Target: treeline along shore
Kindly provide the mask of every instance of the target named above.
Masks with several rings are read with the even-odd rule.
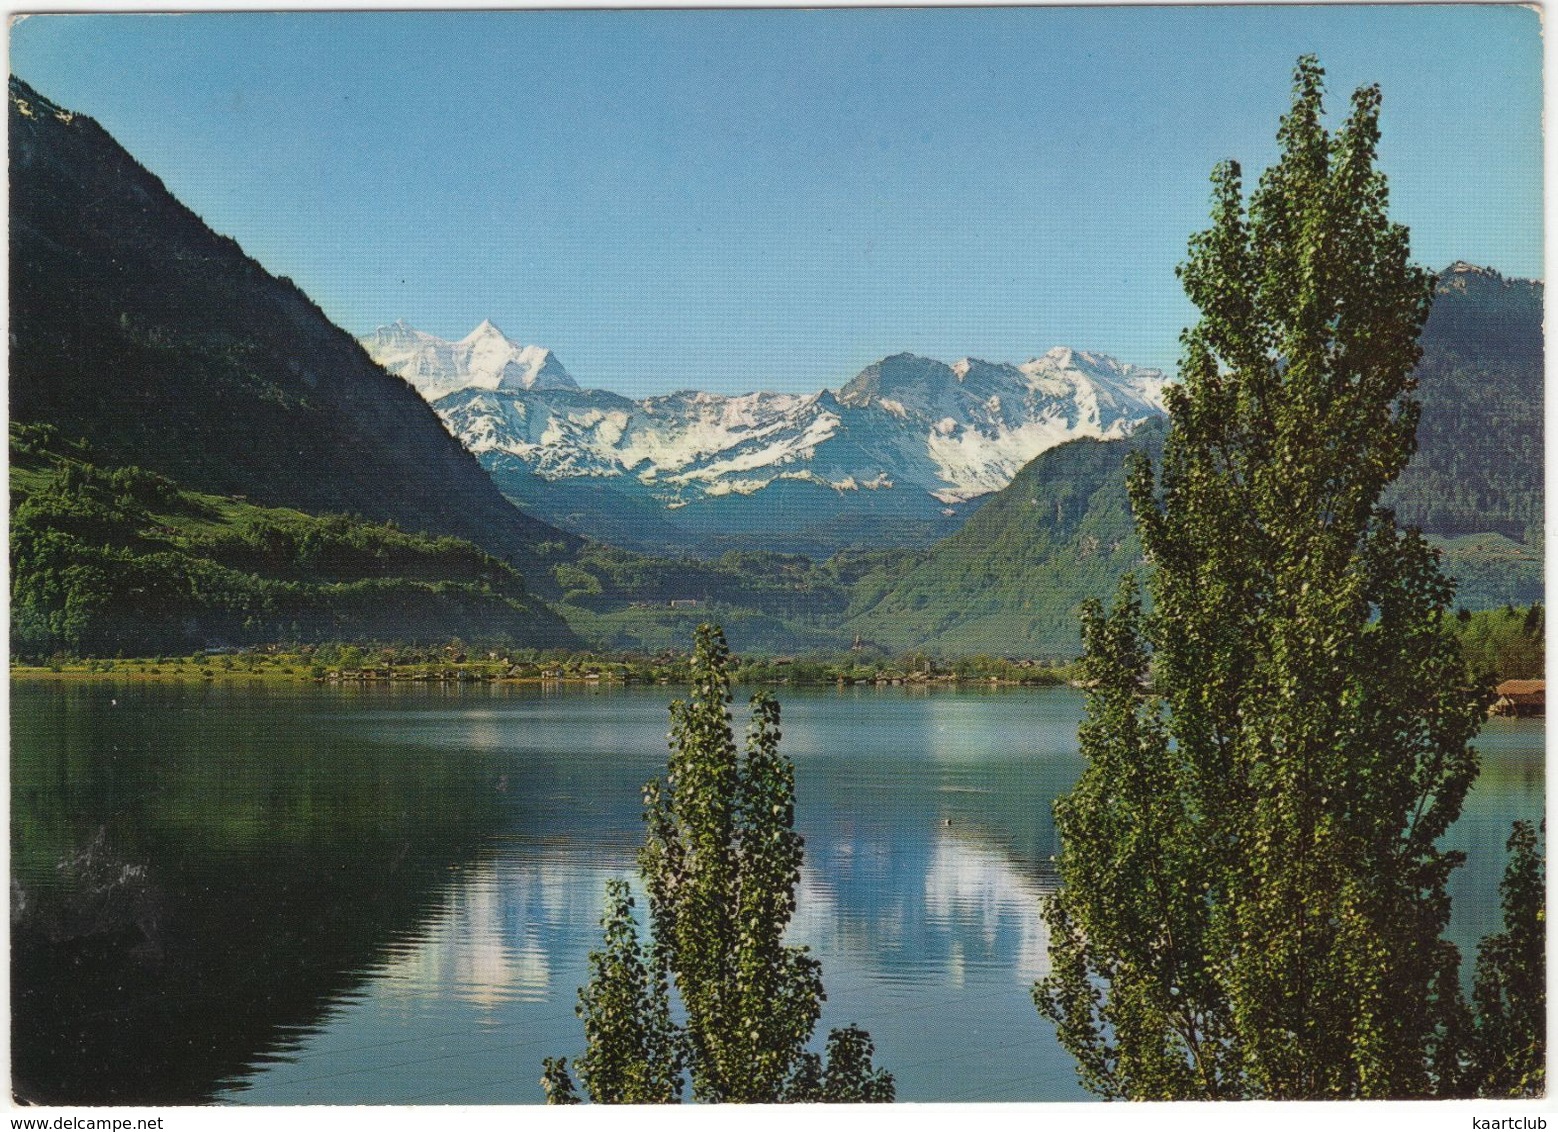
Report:
[[[252,680],[329,683],[457,683],[680,684],[688,679],[690,655],[678,652],[646,653],[483,648],[456,641],[439,646],[327,644],[212,648],[184,655],[96,658],[58,654],[44,661],[12,663],[11,674],[17,678],[107,678],[129,680]],[[974,655],[946,658],[920,651],[889,657],[878,649],[864,648],[845,654],[801,656],[737,656],[732,673],[737,684],[770,686],[1043,687],[1075,683],[1078,669],[1072,660]],[[1472,671],[1487,683],[1539,679],[1544,675],[1545,607],[1536,605],[1456,613],[1454,627]]]
[[[670,653],[653,656],[482,651],[480,655],[454,647],[431,650],[324,645],[319,647],[219,649],[178,656],[100,659],[57,656],[41,664],[12,664],[13,678],[118,679],[127,680],[311,682],[337,684],[466,684],[470,683],[671,684],[687,682],[690,656]],[[1058,686],[1073,680],[1072,665],[1041,660],[975,656],[946,660],[915,654],[892,659],[867,657],[739,657],[732,668],[736,682],[748,685],[799,686]]]

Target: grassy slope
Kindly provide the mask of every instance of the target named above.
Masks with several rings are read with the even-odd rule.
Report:
[[[392,524],[259,506],[242,499],[183,491],[173,481],[137,468],[104,469],[82,458],[82,450],[35,430],[13,425],[11,484],[12,654],[46,655],[58,650],[104,656],[180,651],[205,645],[331,640],[490,640],[545,647],[578,643],[559,617],[532,595],[515,569],[462,540],[403,532]]]

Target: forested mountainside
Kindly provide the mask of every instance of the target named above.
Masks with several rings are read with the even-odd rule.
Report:
[[[405,532],[396,526],[337,515],[321,516],[184,490],[167,477],[131,465],[107,469],[93,464],[83,442],[65,443],[52,427],[11,424],[11,651],[14,656],[46,657],[58,652],[102,657],[184,654],[215,646],[381,640],[440,644],[453,638],[536,647],[569,647],[580,643],[560,617],[527,590],[518,571],[465,540]]]
[[[1478,532],[1494,532],[1538,546],[1543,522],[1544,290],[1542,282],[1506,278],[1489,269],[1457,262],[1439,276],[1433,307],[1420,339],[1423,354],[1417,372],[1422,407],[1416,457],[1387,497],[1402,521],[1447,538]]]
[[[579,541],[515,510],[413,390],[375,365],[289,281],[275,278],[199,220],[91,119],[63,110],[14,77],[10,83],[10,331],[12,650],[40,654],[63,650],[109,655],[272,640],[483,637],[535,644],[577,643],[565,624],[526,588],[526,579],[550,589],[552,561],[576,552]]]
[[[901,573],[857,590],[850,624],[865,635],[897,650],[934,644],[950,654],[983,652],[1064,657],[1076,652],[1078,637],[1077,609],[1086,597],[1111,595],[1123,573],[1141,566],[1141,554],[1125,493],[1126,454],[1137,449],[1157,459],[1166,427],[1162,421],[1149,421],[1127,440],[1076,440],[1040,455],[980,508],[956,534],[936,545]]]

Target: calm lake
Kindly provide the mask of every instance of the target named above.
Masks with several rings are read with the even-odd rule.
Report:
[[[227,686],[12,682],[12,987],[14,1087],[19,1096],[55,1102],[406,1103],[539,1103],[542,1057],[582,1052],[582,1027],[573,1012],[609,878],[633,876],[643,782],[664,772],[667,701],[678,689],[491,687],[331,688]],[[903,1101],[1083,1100],[1070,1063],[1028,996],[1048,962],[1039,899],[1053,883],[1051,802],[1081,771],[1074,738],[1082,699],[1070,689],[959,691],[857,688],[782,692],[785,753],[794,760],[806,863],[791,938],[819,956],[829,997],[819,1029],[855,1022],[868,1029]],[[1450,840],[1471,855],[1454,880],[1455,937],[1465,954],[1498,922],[1497,888],[1510,821],[1543,814],[1544,723],[1495,720],[1482,733],[1484,771]]]

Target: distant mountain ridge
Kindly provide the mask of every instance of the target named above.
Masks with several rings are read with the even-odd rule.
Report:
[[[1457,262],[1439,274],[1431,313],[1422,333],[1415,394],[1422,406],[1416,455],[1384,499],[1404,525],[1419,526],[1440,549],[1445,572],[1457,580],[1457,605],[1476,610],[1543,600],[1543,284],[1504,277],[1492,269]],[[958,532],[905,563],[869,590],[857,588],[843,625],[891,649],[938,648],[950,653],[1070,656],[1078,649],[1078,608],[1085,597],[1109,599],[1123,573],[1145,567],[1124,491],[1126,454],[1140,448],[1158,464],[1164,425],[1154,422],[1122,441],[1078,440],[1044,452],[988,500]]]
[[[12,642],[20,626],[42,656],[56,646],[127,649],[275,637],[365,639],[497,631],[511,641],[620,648],[674,648],[696,619],[724,620],[737,647],[789,653],[865,642],[954,653],[1074,655],[1077,602],[1104,595],[1140,557],[1120,484],[1124,450],[1161,438],[1163,374],[1060,348],[1020,366],[893,355],[830,392],[731,396],[686,392],[639,400],[580,388],[551,351],[516,344],[487,322],[458,342],[444,342],[401,323],[379,329],[436,403],[379,367],[288,280],[275,278],[200,221],[98,127],[13,80],[10,92],[11,200]],[[1441,274],[1417,373],[1423,409],[1418,454],[1387,501],[1437,540],[1468,608],[1542,597],[1543,285],[1459,263]],[[629,548],[685,551],[698,562],[595,546],[513,509],[503,493],[572,528]],[[419,529],[466,539],[497,556],[410,535]],[[557,597],[573,631],[530,595]]]
[[[827,555],[846,546],[876,545],[883,538],[921,546],[955,528],[971,501],[1001,488],[1036,454],[1080,436],[1123,437],[1143,421],[1162,414],[1163,373],[1060,347],[1019,366],[964,359],[951,365],[910,354],[894,355],[869,366],[839,390],[808,394],[679,392],[635,401],[611,392],[578,388],[571,379],[495,375],[460,362],[463,344],[446,342],[399,322],[360,339],[371,356],[424,392],[448,428],[480,459],[507,496],[563,528],[645,550],[713,550],[732,545]],[[536,357],[543,351],[505,340],[494,356]],[[493,331],[487,322],[463,342]]]

